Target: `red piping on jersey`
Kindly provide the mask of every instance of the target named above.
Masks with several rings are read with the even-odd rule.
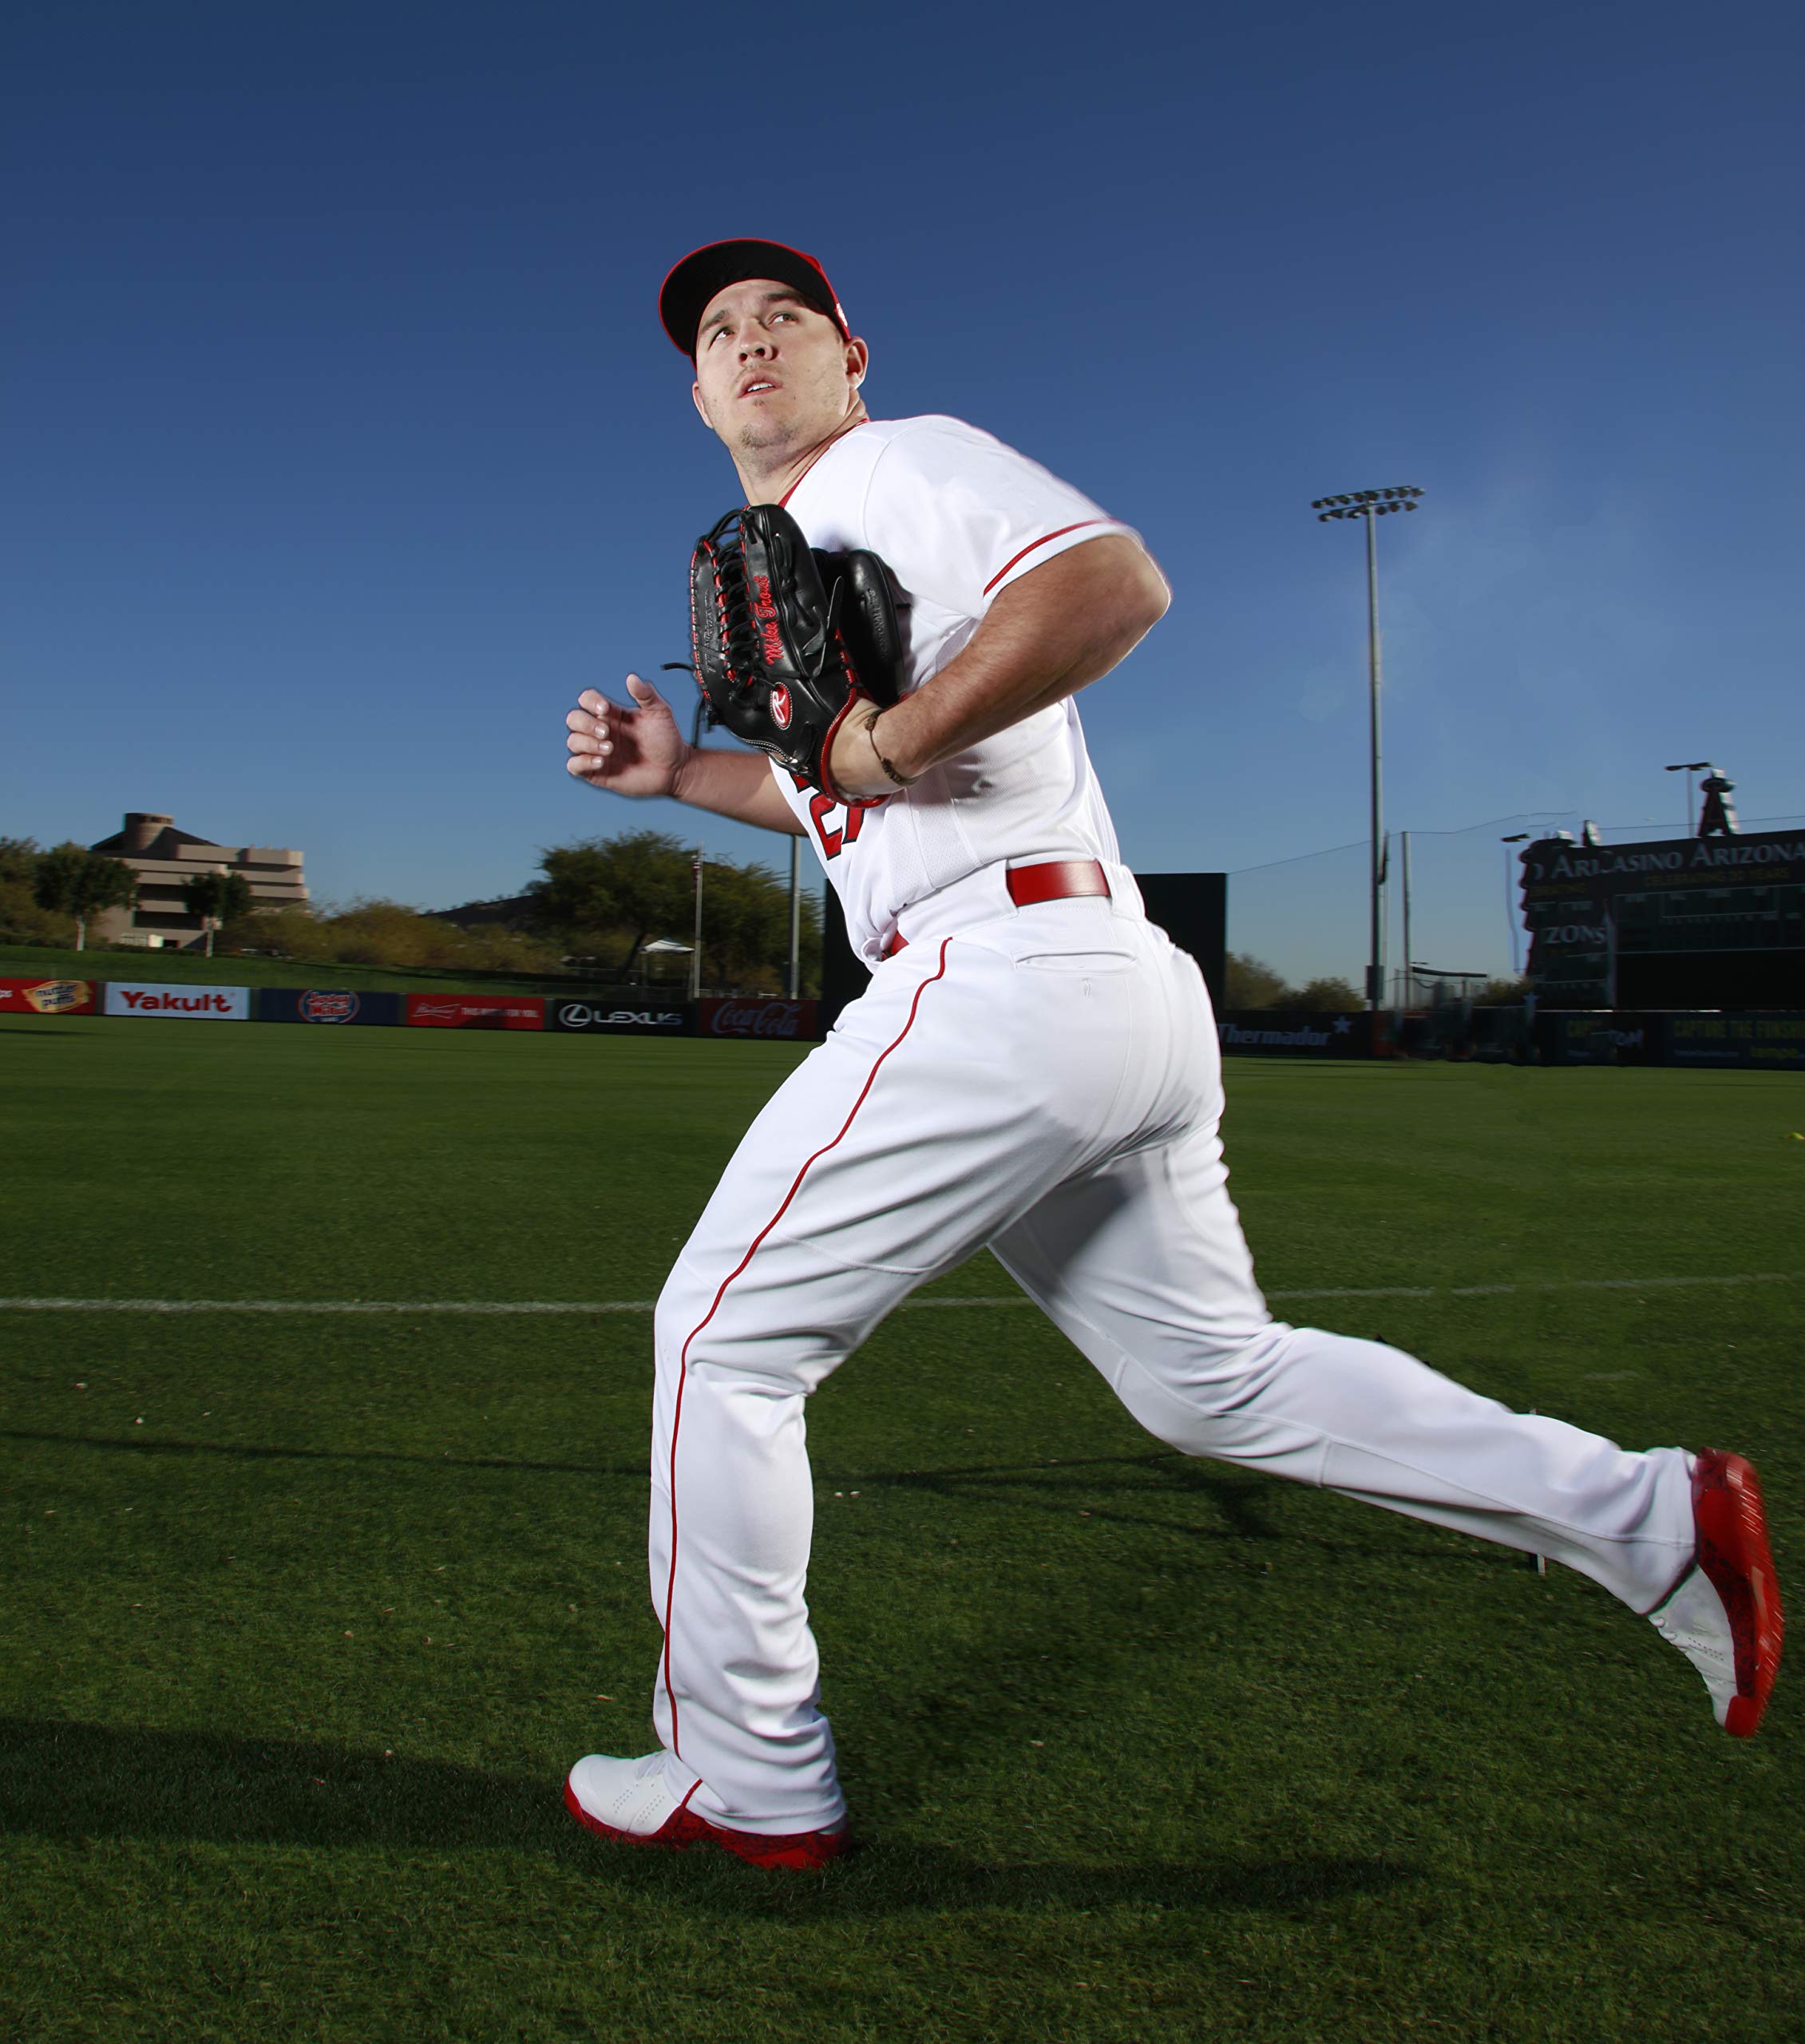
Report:
[[[869,422],[869,419],[861,419],[838,433],[813,456],[802,473],[778,501],[780,508],[786,508],[796,490],[817,461],[834,446],[858,426]]]
[[[983,593],[988,596],[1005,576],[1029,553],[1055,540],[1086,526],[1102,523],[1114,523],[1118,521],[1106,517],[1079,521],[1045,535],[1030,544],[1011,559],[985,586]]]
[[[664,1644],[663,1662],[664,1686],[671,1715],[671,1750],[680,1759],[678,1708],[671,1678],[671,1623],[678,1553],[678,1520],[676,1499],[676,1457],[688,1353],[693,1343],[714,1317],[729,1286],[746,1269],[756,1251],[789,1209],[813,1164],[839,1144],[847,1133],[870,1091],[881,1065],[910,1032],[925,988],[945,975],[948,939],[944,939],[936,970],[917,988],[902,1031],[875,1060],[860,1093],[837,1134],[805,1161],[778,1209],[755,1238],[737,1266],[722,1282],[705,1317],[687,1336],[679,1357],[679,1381],[673,1420],[670,1468],[671,1508],[671,1559],[663,1620]]]

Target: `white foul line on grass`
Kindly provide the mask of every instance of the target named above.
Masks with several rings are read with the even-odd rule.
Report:
[[[119,1313],[172,1315],[222,1313],[280,1315],[356,1315],[561,1316],[650,1313],[656,1303],[650,1299],[577,1301],[386,1301],[96,1299],[17,1297],[0,1298],[0,1311],[48,1313]],[[1805,1281],[1805,1272],[1638,1278],[1601,1278],[1463,1286],[1336,1287],[1272,1291],[1265,1295],[1269,1301],[1466,1298],[1579,1291],[1641,1291],[1655,1289],[1784,1284]],[[1021,1295],[919,1297],[904,1301],[901,1310],[1024,1307],[1032,1302]]]

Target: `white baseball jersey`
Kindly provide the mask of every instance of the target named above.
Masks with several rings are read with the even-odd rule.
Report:
[[[1001,590],[1059,553],[1102,534],[1130,530],[1049,472],[983,431],[948,416],[863,423],[829,446],[782,501],[814,547],[869,549],[883,559],[900,588],[899,615],[906,640],[905,692],[920,687],[956,657]],[[845,810],[773,764],[778,785],[805,826],[841,901],[852,945],[874,965],[906,908],[988,866],[1022,860],[1075,858],[1119,862],[1114,827],[1091,765],[1076,707],[1069,699],[957,754],[873,809]]]

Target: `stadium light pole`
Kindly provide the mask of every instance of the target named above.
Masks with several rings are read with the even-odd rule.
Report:
[[[1383,887],[1385,877],[1385,843],[1383,834],[1380,716],[1381,671],[1376,535],[1377,517],[1397,512],[1414,510],[1424,492],[1411,485],[1330,496],[1312,502],[1320,523],[1358,519],[1365,525],[1368,573],[1369,686],[1371,740],[1371,927],[1367,992],[1370,1008],[1376,1013],[1383,1000]]]
[[[1687,807],[1687,835],[1692,835],[1694,828],[1692,810],[1693,787],[1691,775],[1696,772],[1708,770],[1711,763],[1708,762],[1679,763],[1667,766],[1664,770],[1684,772],[1687,777],[1685,782]]]

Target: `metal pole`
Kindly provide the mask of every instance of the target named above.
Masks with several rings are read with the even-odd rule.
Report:
[[[1403,960],[1401,972],[1404,990],[1402,1006],[1407,1010],[1414,1006],[1414,976],[1411,921],[1411,832],[1401,832],[1402,866],[1402,938]]]
[[[1515,891],[1513,886],[1512,862],[1510,846],[1504,846],[1506,920],[1510,936],[1512,978],[1521,977],[1518,908]]]
[[[787,988],[790,999],[798,999],[800,994],[800,838],[792,834],[790,840],[789,949]]]
[[[1369,602],[1369,664],[1371,711],[1371,830],[1372,834],[1370,962],[1368,973],[1369,1004],[1376,1013],[1383,1000],[1383,843],[1382,831],[1382,763],[1380,718],[1381,664],[1379,622],[1375,511],[1369,506],[1365,514]]]
[[[694,923],[690,980],[690,998],[693,1002],[700,999],[703,916],[703,849],[698,846],[694,855]]]

